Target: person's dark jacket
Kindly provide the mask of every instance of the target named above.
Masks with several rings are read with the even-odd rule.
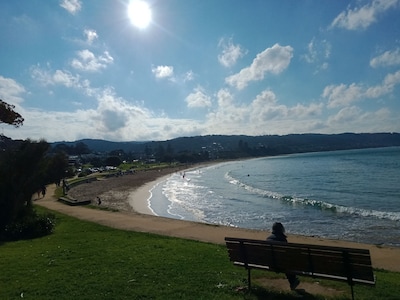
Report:
[[[274,232],[266,239],[269,240],[277,241],[282,242],[286,242],[287,244],[287,238],[285,234],[281,233],[274,233]]]

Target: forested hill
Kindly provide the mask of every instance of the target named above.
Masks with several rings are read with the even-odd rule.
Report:
[[[52,143],[52,147],[63,145],[69,146],[78,145],[86,145],[92,152],[108,152],[116,150],[121,150],[127,153],[138,153],[153,152],[159,150],[165,151],[171,153],[198,153],[205,152],[217,154],[219,158],[224,158],[273,155],[310,152],[353,149],[400,146],[400,133],[364,133],[360,134],[350,133],[344,133],[342,134],[294,134],[281,136],[275,135],[255,136],[233,135],[235,136],[219,135],[215,135],[188,137],[183,137],[165,141],[131,142],[113,142],[101,140],[87,139],[71,142],[60,142]]]

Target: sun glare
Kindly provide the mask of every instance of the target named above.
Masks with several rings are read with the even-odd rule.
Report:
[[[130,20],[133,25],[141,29],[143,29],[147,27],[150,23],[152,18],[152,14],[150,8],[146,2],[138,0],[134,0],[129,3],[128,8],[128,15]]]

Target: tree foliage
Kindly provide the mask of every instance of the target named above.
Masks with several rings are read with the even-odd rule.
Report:
[[[13,109],[15,109],[15,106],[7,103],[0,99],[0,123],[4,123],[8,124],[13,125],[16,127],[18,127],[22,125],[24,121],[23,117]]]
[[[23,214],[32,213],[32,196],[44,186],[50,183],[59,181],[65,173],[68,163],[66,157],[62,154],[56,155],[52,157],[46,155],[50,145],[44,141],[35,142],[27,140],[22,142],[17,150],[9,150],[1,153],[0,158],[0,232],[9,224],[21,218]]]

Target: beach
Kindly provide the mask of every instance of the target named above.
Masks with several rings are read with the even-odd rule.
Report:
[[[97,196],[102,200],[100,206],[110,208],[109,210],[102,210],[81,206],[70,206],[63,204],[53,197],[55,186],[49,186],[47,196],[34,202],[37,204],[77,218],[124,230],[132,230],[140,232],[149,232],[157,234],[197,240],[210,243],[223,244],[225,236],[255,239],[265,239],[270,233],[269,229],[263,230],[256,230],[186,221],[155,216],[149,208],[148,203],[151,188],[167,178],[170,174],[183,171],[186,167],[141,171],[132,174],[109,178],[79,185],[69,190],[69,195],[77,199],[91,200],[95,206]],[[296,243],[328,245],[335,246],[370,249],[373,267],[393,271],[400,272],[400,248],[350,242],[338,240],[331,240],[314,237],[294,235],[288,234],[288,241]]]

